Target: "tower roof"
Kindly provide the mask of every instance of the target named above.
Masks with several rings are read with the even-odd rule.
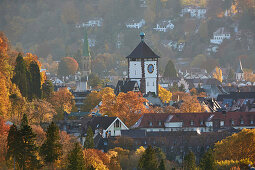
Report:
[[[83,56],[90,56],[90,53],[88,41],[87,32],[85,28],[84,32],[84,36],[83,51]]]
[[[243,70],[241,60],[240,61],[238,67],[236,71],[236,73],[244,73]]]
[[[149,46],[144,42],[144,38],[145,34],[143,33],[140,34],[141,38],[141,42],[138,45],[131,53],[131,54],[126,57],[127,58],[141,58],[139,59],[144,58],[160,58],[159,56],[155,54]]]

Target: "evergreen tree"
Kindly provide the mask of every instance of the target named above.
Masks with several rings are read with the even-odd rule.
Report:
[[[40,152],[42,156],[44,159],[45,163],[50,164],[53,168],[54,166],[55,161],[59,159],[62,154],[62,146],[60,142],[60,138],[59,129],[57,125],[53,122],[48,126],[46,134],[47,139],[46,140],[43,144],[40,149]]]
[[[184,169],[187,170],[192,170],[196,168],[195,156],[193,152],[191,150],[186,156],[185,154],[184,161]]]
[[[89,148],[94,148],[95,147],[94,140],[93,138],[94,134],[91,127],[89,126],[87,130],[87,135],[84,143],[84,147],[88,149]]]
[[[143,170],[149,170],[147,169],[153,170],[157,170],[158,168],[157,158],[155,152],[155,150],[149,145],[140,159],[138,165],[138,169]]]
[[[16,84],[18,87],[22,95],[22,96],[27,97],[28,95],[28,82],[27,77],[28,71],[27,71],[25,63],[23,58],[21,54],[22,53],[19,53],[17,59],[16,58],[16,63],[14,71],[14,76],[12,80],[12,82]]]
[[[22,157],[21,162],[21,167],[23,167],[23,169],[36,169],[40,167],[40,162],[37,158],[37,154],[38,148],[35,143],[36,137],[36,133],[35,135],[32,131],[32,129],[28,124],[28,122],[26,114],[24,114],[22,119],[20,133],[22,140],[21,153]]]
[[[30,96],[29,94],[30,99],[37,98],[41,99],[41,79],[40,70],[38,64],[34,61],[32,61],[29,66],[29,70],[31,78],[29,92]]]
[[[177,77],[177,73],[173,62],[170,60],[169,61],[167,65],[166,65],[164,74],[162,75],[166,78],[176,78]]]
[[[166,170],[165,165],[163,158],[161,161],[158,169],[161,170],[165,170],[165,168]]]
[[[235,79],[235,73],[233,69],[230,69],[228,75],[227,79],[229,83],[230,82],[233,82]]]
[[[47,99],[49,99],[54,90],[54,87],[51,81],[49,80],[47,80],[43,83],[42,88],[42,98]]]
[[[22,146],[22,141],[21,136],[18,130],[16,125],[13,124],[10,128],[7,139],[7,151],[6,160],[12,160],[14,164],[14,169],[17,164],[20,165],[21,163],[21,149],[23,149],[19,146]]]
[[[85,169],[84,161],[84,157],[83,154],[82,149],[79,143],[75,143],[75,145],[73,149],[68,156],[68,164],[69,162],[67,169],[74,170],[81,170]]]
[[[203,170],[213,170],[217,169],[215,167],[215,159],[213,153],[213,152],[210,148],[203,156],[200,161],[200,168]]]

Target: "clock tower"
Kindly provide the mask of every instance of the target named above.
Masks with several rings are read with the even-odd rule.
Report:
[[[160,57],[153,52],[144,41],[144,36],[146,35],[142,32],[141,34],[140,32],[141,41],[138,45],[132,52],[129,56],[125,57],[128,59],[128,76],[129,80],[133,81],[137,81],[139,88],[142,93],[143,94],[147,94],[150,92],[155,93],[155,95],[158,95],[158,60]]]

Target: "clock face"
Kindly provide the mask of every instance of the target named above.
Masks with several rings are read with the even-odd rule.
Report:
[[[147,69],[149,73],[153,73],[154,69],[154,66],[151,64],[149,64]]]

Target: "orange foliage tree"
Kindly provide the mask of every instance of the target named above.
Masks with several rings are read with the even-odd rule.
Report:
[[[201,106],[201,105],[197,99],[197,97],[195,96],[186,95],[183,99],[182,98],[183,102],[181,106],[180,111],[184,113],[189,113],[202,112],[204,111],[202,107]]]
[[[114,95],[114,90],[112,88],[108,87],[102,89],[98,92],[99,91],[93,91],[88,95],[84,101],[84,104],[82,109],[83,111],[87,111],[87,112],[91,111],[91,109],[94,109],[102,100],[103,95]],[[96,112],[98,110],[92,110],[92,111]]]
[[[76,60],[74,58],[70,57],[64,57],[59,64],[58,69],[58,74],[64,76],[72,75],[76,73],[74,72],[76,72],[78,68],[78,64]]]
[[[86,169],[90,169],[103,170],[109,170],[110,158],[107,154],[102,152],[102,151],[94,149],[85,149],[83,152],[84,154]]]
[[[216,143],[215,145],[214,154],[215,152],[215,157],[218,161],[227,160],[232,160],[241,161],[239,160],[250,158],[248,159],[254,163],[255,163],[255,129],[243,129],[241,132],[233,134],[233,135]]]
[[[75,105],[74,97],[70,91],[66,88],[60,88],[59,91],[53,93],[50,99],[50,102],[53,106],[60,117],[60,118],[64,118],[63,117],[64,112],[70,113],[72,109]]]
[[[110,116],[118,116],[127,126],[131,126],[132,125],[139,119],[142,114],[149,112],[149,109],[143,104],[149,101],[146,99],[141,95],[143,94],[131,91],[127,93],[119,93],[118,97],[113,94],[108,93],[103,95],[102,101],[102,105],[100,106],[100,110],[101,112]]]
[[[51,122],[53,118],[56,114],[56,112],[54,108],[51,103],[50,103],[45,100],[34,99],[32,102],[28,103],[28,118],[31,123],[36,124],[47,123]]]
[[[0,165],[5,161],[5,157],[7,150],[7,135],[8,137],[9,126],[5,124],[5,122],[3,118],[3,117],[0,116]]]

